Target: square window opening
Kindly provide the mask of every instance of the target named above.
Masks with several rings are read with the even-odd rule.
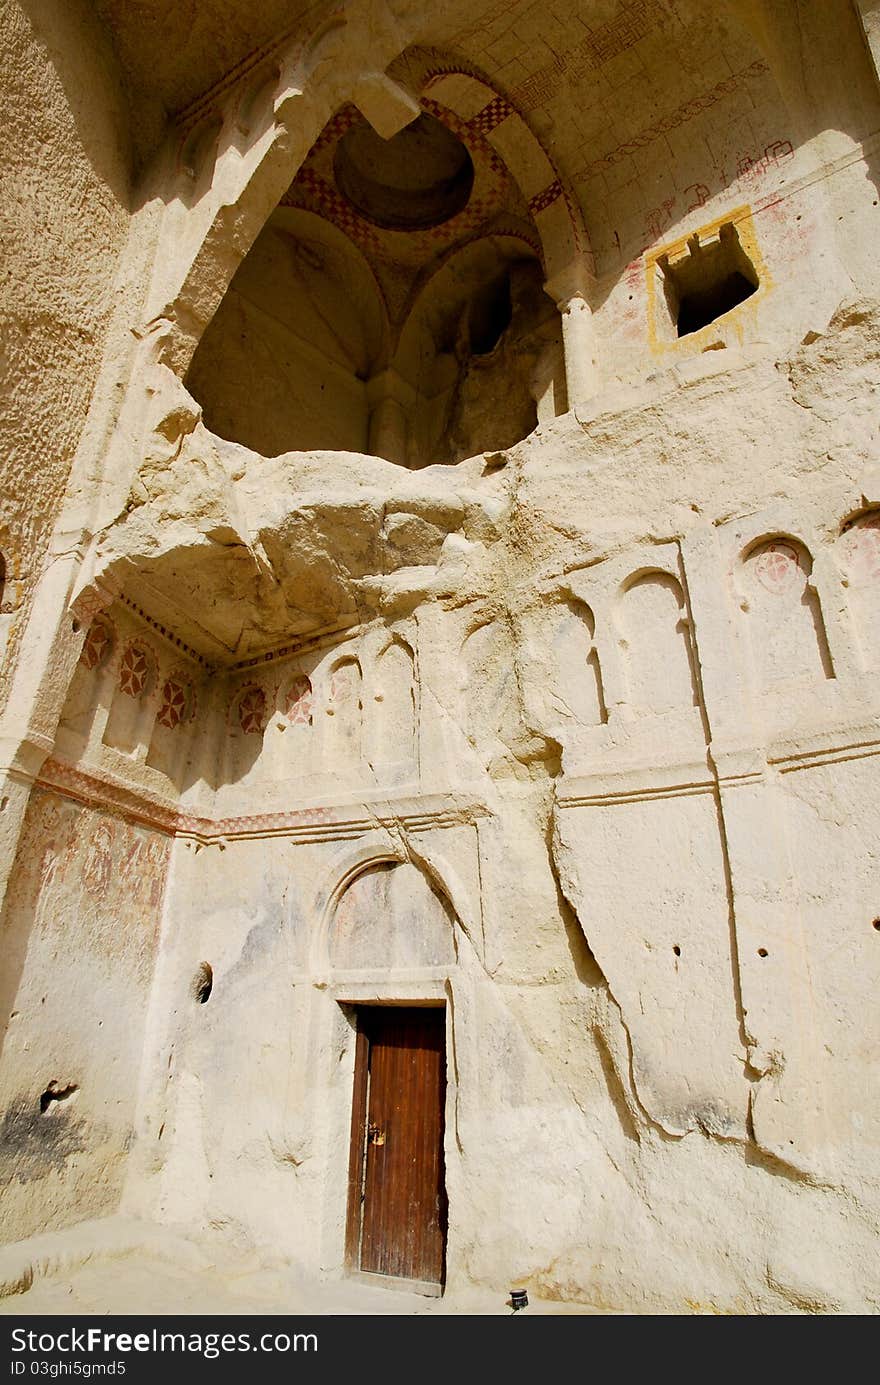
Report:
[[[757,271],[742,246],[735,226],[730,222],[720,227],[719,238],[702,245],[696,233],[688,240],[688,253],[672,263],[666,255],[657,260],[663,275],[665,299],[679,338],[699,331],[753,295],[759,286]]]

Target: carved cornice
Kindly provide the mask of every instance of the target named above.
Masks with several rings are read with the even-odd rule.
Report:
[[[162,833],[205,845],[283,835],[300,842],[314,842],[353,839],[377,829],[417,832],[471,823],[489,814],[488,808],[473,796],[443,793],[392,798],[366,798],[359,804],[315,805],[299,809],[221,817],[190,812],[144,788],[136,789],[105,773],[84,770],[54,758],[46,761],[36,781],[39,785],[88,806],[113,813]]]

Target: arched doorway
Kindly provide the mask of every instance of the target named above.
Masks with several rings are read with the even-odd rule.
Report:
[[[356,1031],[345,1230],[345,1261],[349,1272],[380,1277],[384,1283],[439,1294],[445,1279],[447,1204],[445,1181],[446,1007],[436,981],[455,964],[454,920],[448,906],[417,867],[407,862],[384,861],[372,864],[353,879],[339,900],[328,939],[329,960],[338,978],[350,978],[337,995]],[[357,976],[385,977],[368,998],[358,998]]]
[[[357,1007],[357,1034],[346,1230],[346,1261],[350,1271],[381,1276],[439,1293],[444,1280],[447,1219],[444,1148],[446,1073],[446,1006],[369,1005]]]

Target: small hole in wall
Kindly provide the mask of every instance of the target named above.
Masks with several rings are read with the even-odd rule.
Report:
[[[69,1083],[62,1087],[57,1080],[53,1079],[48,1085],[45,1091],[40,1095],[39,1104],[41,1113],[45,1115],[58,1103],[64,1102],[73,1096],[78,1090],[78,1083]]]
[[[210,964],[202,961],[193,980],[193,995],[198,1004],[206,1004],[210,997],[213,987],[213,970]]]
[[[679,944],[675,944],[672,949],[676,957],[679,957],[681,954],[681,948]]]
[[[73,633],[78,633],[81,628],[80,621],[74,618],[72,621],[72,629]]]
[[[767,949],[762,947],[757,950],[757,955],[762,958],[766,958],[768,955]]]
[[[872,923],[872,927],[877,931],[880,932],[880,918],[875,918]]]

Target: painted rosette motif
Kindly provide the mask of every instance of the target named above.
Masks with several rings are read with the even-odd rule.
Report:
[[[145,649],[136,644],[130,644],[124,652],[120,666],[119,679],[119,687],[121,691],[134,698],[139,698],[146,689],[150,671],[150,659]]]
[[[781,540],[775,540],[760,549],[754,556],[754,570],[756,578],[762,587],[773,595],[784,595],[803,584],[804,575],[799,554],[792,545]]]
[[[185,721],[190,719],[192,711],[192,687],[187,681],[170,675],[163,684],[161,692],[161,703],[157,718],[158,723],[172,730]]]
[[[866,582],[880,576],[880,512],[873,512],[851,522],[844,531],[843,541],[849,572],[856,581]]]
[[[310,680],[304,675],[299,675],[292,682],[286,694],[284,701],[284,711],[289,723],[293,725],[310,725],[312,721],[313,701],[313,695]]]
[[[96,668],[105,661],[114,643],[114,631],[111,622],[105,618],[98,615],[92,623],[87,634],[80,657],[81,663],[90,671]]]
[[[237,714],[240,729],[245,734],[261,734],[264,728],[266,717],[267,700],[265,690],[260,687],[253,687],[248,689],[242,694],[238,703]]]

